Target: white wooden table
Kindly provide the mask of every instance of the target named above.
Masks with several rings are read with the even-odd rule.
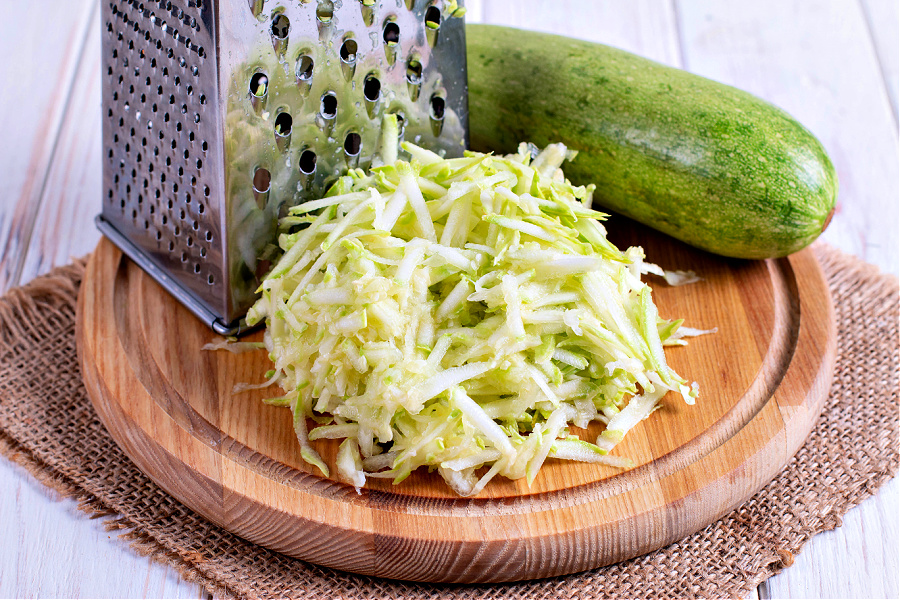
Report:
[[[820,138],[836,164],[840,180],[839,209],[824,239],[892,273],[898,273],[898,20],[898,0],[544,0],[468,0],[470,20],[548,31],[606,43],[746,89],[788,110]],[[100,23],[97,0],[43,0],[34,3],[2,1],[0,29],[0,292],[92,250],[99,237],[91,222],[101,199]],[[197,585],[185,583],[170,569],[145,559],[77,510],[75,502],[59,499],[16,466],[0,459],[0,597],[207,597]],[[841,528],[814,537],[790,568],[761,585],[753,598],[898,598],[898,484],[894,479],[876,495],[848,513]]]

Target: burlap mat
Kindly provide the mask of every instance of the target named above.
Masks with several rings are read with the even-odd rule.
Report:
[[[827,407],[806,444],[774,481],[736,511],[684,540],[648,555],[585,573],[546,580],[493,586],[437,586],[389,581],[335,571],[281,556],[245,541],[207,522],[164,492],[139,471],[118,448],[96,417],[80,377],[74,338],[75,302],[83,270],[83,261],[60,269],[0,298],[0,451],[46,484],[79,501],[86,512],[105,517],[109,530],[120,530],[138,552],[173,566],[188,581],[197,582],[219,596],[371,599],[378,598],[443,598],[463,599],[512,598],[743,597],[756,585],[793,562],[793,556],[814,534],[840,526],[843,513],[871,495],[898,470],[898,348],[898,280],[824,245],[816,249],[827,274],[837,314],[839,340],[836,373]]]

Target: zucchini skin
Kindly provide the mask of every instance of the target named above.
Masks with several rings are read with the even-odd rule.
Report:
[[[805,248],[825,229],[834,211],[838,185],[836,172],[825,150],[815,136],[784,111],[744,91],[604,45],[552,35],[496,26],[471,24],[466,27],[469,94],[469,123],[472,148],[479,151],[513,152],[522,140],[541,146],[560,141],[580,154],[564,168],[568,178],[576,184],[596,183],[595,202],[699,248],[724,256],[753,259],[780,257]]]

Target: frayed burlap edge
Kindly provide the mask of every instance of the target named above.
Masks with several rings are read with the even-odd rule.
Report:
[[[120,533],[138,553],[174,568],[186,581],[198,583],[219,597],[277,595],[296,588],[290,584],[291,561],[302,565],[300,579],[328,578],[321,592],[332,597],[368,597],[497,598],[509,595],[525,598],[629,596],[644,595],[648,585],[639,585],[634,577],[668,577],[674,565],[683,579],[695,575],[697,582],[677,589],[661,582],[655,593],[660,597],[743,597],[759,584],[793,563],[793,558],[815,534],[839,527],[844,513],[876,492],[898,470],[897,353],[900,343],[897,337],[898,284],[896,278],[879,273],[878,269],[822,244],[815,250],[837,301],[839,336],[846,333],[841,322],[843,304],[864,303],[866,318],[894,324],[888,343],[893,349],[885,353],[887,381],[882,381],[889,395],[884,404],[894,410],[874,433],[878,439],[867,442],[867,452],[877,445],[876,452],[858,459],[872,462],[865,481],[847,480],[841,488],[839,478],[825,484],[835,487],[829,502],[815,504],[818,511],[802,512],[780,531],[776,522],[757,523],[752,508],[791,486],[802,474],[805,461],[814,460],[803,448],[779,476],[742,507],[696,534],[651,554],[583,574],[535,582],[496,586],[430,586],[380,580],[330,571],[274,555],[270,557],[283,588],[252,585],[257,572],[229,573],[221,558],[180,548],[172,540],[124,514],[129,507],[114,506],[101,488],[92,491],[40,457],[40,449],[10,432],[10,428],[0,421],[0,453],[61,495],[77,500],[80,508],[92,517],[104,519],[106,529]],[[74,323],[74,306],[85,263],[79,260],[0,298],[0,354],[37,343],[46,337],[47,328],[67,327]],[[691,565],[702,555],[709,557],[744,542],[761,546],[752,561],[715,570],[715,560],[707,560],[704,567],[714,571],[692,573]],[[849,356],[838,339],[838,371]],[[803,497],[786,498],[798,505],[811,506]],[[830,401],[825,411],[837,410],[841,400]],[[197,528],[193,519],[183,524],[186,529]],[[715,582],[712,586],[701,583],[710,577]],[[869,326],[856,320],[852,324],[862,328]],[[834,394],[842,379],[836,375]],[[823,426],[824,414],[813,433]],[[264,559],[269,552],[258,548]]]
[[[118,537],[129,543],[132,549],[140,555],[172,568],[186,581],[201,585],[211,594],[220,598],[232,598],[236,597],[227,588],[202,575],[193,564],[170,551],[156,539],[149,535],[141,532],[136,524],[121,515],[101,500],[89,494],[82,488],[37,459],[28,451],[4,434],[0,433],[0,453],[11,462],[21,467],[39,482],[61,496],[76,501],[78,509],[93,519],[102,519],[104,529],[109,532],[119,531]]]

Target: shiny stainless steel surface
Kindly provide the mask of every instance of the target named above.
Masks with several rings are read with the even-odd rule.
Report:
[[[449,17],[443,0],[178,0],[118,0],[102,4],[104,73],[104,204],[99,223],[105,232],[201,318],[225,332],[247,310],[272,253],[278,218],[287,207],[322,194],[345,169],[379,164],[383,117],[391,112],[401,119],[401,137],[449,156],[459,156],[467,144],[467,112],[464,20]]]

